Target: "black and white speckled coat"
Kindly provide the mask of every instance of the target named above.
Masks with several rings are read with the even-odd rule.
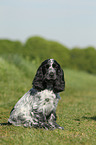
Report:
[[[63,71],[58,63],[53,59],[48,59],[43,62],[38,69],[34,79],[33,82],[33,88],[28,91],[16,104],[12,110],[10,114],[10,116],[7,122],[16,126],[33,127],[37,128],[54,129],[56,128],[63,129],[63,127],[60,127],[56,122],[56,109],[59,99],[60,99],[59,92],[63,91],[65,86],[64,75]]]

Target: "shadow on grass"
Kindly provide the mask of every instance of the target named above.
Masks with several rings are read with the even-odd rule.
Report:
[[[12,125],[12,124],[8,122],[6,123],[0,123],[0,126],[7,125]]]
[[[96,122],[96,116],[90,117],[83,116],[82,118],[85,119],[91,120],[95,120]]]
[[[96,116],[91,117],[83,116],[83,117],[79,119],[80,118],[74,119],[74,120],[78,122],[80,122],[82,119],[85,120],[83,119],[92,120],[96,121]]]

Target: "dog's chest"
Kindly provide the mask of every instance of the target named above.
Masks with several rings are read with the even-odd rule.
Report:
[[[46,89],[46,90],[39,92],[34,96],[33,106],[33,110],[36,110],[37,112],[41,112],[46,115],[50,114],[50,113],[53,109],[55,112],[58,102],[59,98],[57,94],[53,93],[53,91],[50,91]]]

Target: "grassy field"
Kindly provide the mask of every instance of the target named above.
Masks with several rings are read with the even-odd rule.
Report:
[[[91,75],[84,72],[71,70],[67,69],[64,69],[65,75],[66,84],[66,88],[65,91],[60,94],[61,98],[61,99],[58,104],[57,111],[57,123],[64,127],[64,130],[58,130],[58,129],[51,131],[50,130],[27,128],[11,126],[0,126],[0,143],[3,145],[33,145],[31,144],[38,145],[70,145],[68,144],[77,145],[81,145],[79,144],[88,145],[95,145],[96,143],[96,76]],[[15,104],[22,95],[28,91],[31,87],[32,80],[35,74],[37,67],[34,62],[30,62],[26,61],[22,58],[15,58],[18,56],[14,56],[13,58],[0,57],[0,123],[7,122],[7,121],[9,117],[10,111]],[[19,64],[18,62],[19,59]]]

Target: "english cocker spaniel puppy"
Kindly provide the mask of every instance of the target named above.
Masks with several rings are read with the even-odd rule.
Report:
[[[59,126],[56,122],[56,109],[59,99],[60,99],[59,92],[63,91],[65,87],[64,75],[63,71],[58,63],[53,59],[48,59],[43,62],[42,63],[38,69],[32,84],[33,84],[33,88],[30,89],[16,104],[12,110],[10,114],[10,116],[8,120],[8,123],[17,126],[31,127],[38,128],[53,129],[59,128],[60,129],[64,129],[63,127]]]

